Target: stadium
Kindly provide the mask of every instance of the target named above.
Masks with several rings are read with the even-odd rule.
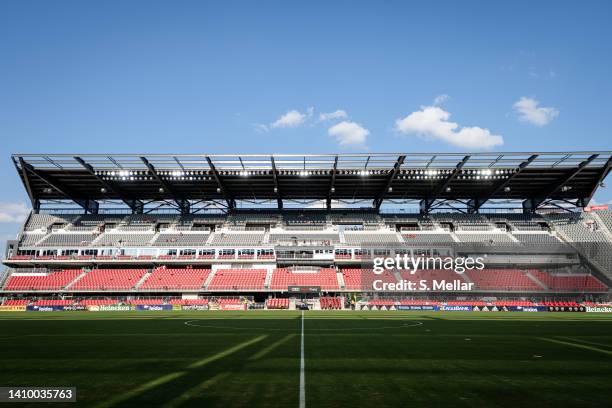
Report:
[[[537,406],[603,404],[610,399],[608,358],[612,355],[610,325],[612,274],[612,212],[605,206],[588,206],[612,168],[611,151],[565,152],[342,154],[297,155],[103,154],[14,154],[11,160],[33,207],[15,239],[7,242],[0,288],[4,348],[7,358],[1,384],[76,385],[80,403],[89,406],[190,406],[197,403],[214,406],[344,406],[358,403],[396,405],[409,399],[416,406],[453,405]],[[481,259],[482,267],[459,271],[436,266],[407,270],[395,267],[373,274],[376,259],[401,257],[414,260]],[[35,357],[30,363],[13,359],[10,355]],[[394,359],[408,352],[409,359]]]

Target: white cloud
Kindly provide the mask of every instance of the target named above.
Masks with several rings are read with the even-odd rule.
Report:
[[[340,146],[364,146],[366,142],[367,138],[370,133],[366,128],[362,127],[359,123],[348,121],[342,121],[328,129],[328,134],[336,138],[336,140]]]
[[[551,122],[556,117],[559,115],[559,111],[552,107],[539,107],[539,101],[532,98],[521,97],[513,106],[518,115],[519,121],[527,122],[541,127]]]
[[[443,141],[463,148],[476,149],[490,149],[496,146],[503,145],[504,141],[502,136],[493,134],[489,129],[478,127],[460,127],[457,123],[449,121],[451,114],[437,106],[422,106],[421,110],[413,112],[404,118],[396,119],[395,128],[398,132],[405,134],[415,134]]]
[[[17,203],[5,202],[0,202],[0,223],[19,223],[24,221],[31,209],[22,202]]]
[[[340,109],[333,112],[326,113],[322,113],[318,116],[320,121],[325,121],[339,119],[344,119],[348,118],[348,115],[346,111]]]
[[[314,107],[309,107],[305,113],[300,112],[297,110],[291,110],[287,112],[281,116],[275,121],[270,124],[270,127],[275,128],[287,128],[296,127],[302,124],[311,117],[314,111]]]
[[[442,95],[438,95],[434,98],[433,105],[435,106],[439,106],[443,104],[445,102],[450,99],[450,96],[446,94],[440,94]]]
[[[259,123],[253,123],[252,125],[254,129],[257,133],[267,133],[269,132],[269,128],[267,125]]]

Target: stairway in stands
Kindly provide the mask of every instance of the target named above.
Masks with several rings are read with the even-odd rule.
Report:
[[[139,280],[134,286],[134,289],[139,289],[142,284],[149,278],[153,271],[153,269],[148,269],[147,271]]]
[[[549,289],[542,281],[528,271],[526,271],[526,276],[535,282],[545,290],[548,291]]]
[[[90,270],[84,269],[83,269],[81,274],[80,274],[74,279],[64,287],[64,290],[69,290],[71,286],[72,286],[78,281],[86,275],[89,271]]]
[[[202,288],[205,289],[207,289],[209,284],[210,284],[216,273],[216,270],[211,270],[207,278],[203,284]]]

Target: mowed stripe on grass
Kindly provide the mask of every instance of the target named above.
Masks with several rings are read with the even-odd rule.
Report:
[[[305,406],[379,406],[402,405],[503,406],[604,405],[612,396],[609,385],[612,375],[611,355],[588,348],[609,349],[605,345],[612,344],[612,316],[600,315],[543,313],[531,315],[515,313],[483,314],[469,313],[351,312],[305,312]],[[4,338],[0,337],[0,358],[6,367],[0,374],[0,383],[8,385],[75,385],[78,389],[79,406],[94,406],[104,402],[109,406],[245,406],[258,407],[299,406],[301,335],[301,312],[214,312],[166,314],[140,312],[146,319],[131,313],[103,315],[73,312],[47,315],[31,313],[24,319],[12,318],[0,321]],[[211,320],[215,327],[191,327],[184,324],[189,319]],[[415,321],[423,322],[416,327],[406,323]],[[543,341],[539,338],[554,339],[560,342]]]

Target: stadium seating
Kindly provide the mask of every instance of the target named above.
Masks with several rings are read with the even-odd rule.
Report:
[[[526,275],[523,271],[515,269],[487,269],[483,270],[471,270],[465,272],[469,279],[476,284],[476,289],[481,290],[508,291],[528,291],[537,292],[545,290]]]
[[[269,309],[288,309],[289,307],[289,299],[287,298],[271,298],[266,301],[266,308]]]
[[[326,310],[337,310],[342,309],[342,299],[338,297],[321,297],[320,300],[320,305],[321,309]]]
[[[551,274],[543,271],[535,270],[529,270],[530,274],[534,276],[548,287],[549,290],[565,292],[604,292],[608,290],[605,285],[591,275],[585,275]]]
[[[146,269],[93,269],[72,285],[70,290],[75,291],[80,290],[87,291],[96,290],[94,291],[126,290],[133,289],[146,272]]]
[[[207,286],[207,290],[263,290],[267,272],[265,269],[218,269],[215,273],[211,281]]]
[[[139,287],[140,290],[194,290],[201,289],[210,272],[210,269],[169,269],[165,267],[159,267],[152,272]]]
[[[346,290],[356,290],[371,291],[374,280],[380,280],[384,283],[395,283],[398,281],[391,272],[386,270],[381,275],[375,275],[372,270],[362,269],[347,268],[341,270]]]
[[[25,306],[31,303],[32,302],[28,299],[7,299],[1,304],[4,306]]]
[[[286,290],[290,286],[319,286],[323,291],[338,290],[339,286],[335,269],[327,268],[322,268],[319,270],[311,270],[307,271],[286,269],[287,268],[278,268],[273,271],[270,287],[271,289],[282,290]]]
[[[4,286],[4,290],[13,290],[18,291],[31,290],[35,291],[42,290],[61,290],[82,273],[81,269],[74,269],[48,273],[50,274],[26,274],[18,275],[12,274],[8,279]]]
[[[209,237],[209,233],[163,233],[158,236],[153,243],[154,246],[176,247],[191,246],[195,247],[200,246],[204,246],[206,242]]]

